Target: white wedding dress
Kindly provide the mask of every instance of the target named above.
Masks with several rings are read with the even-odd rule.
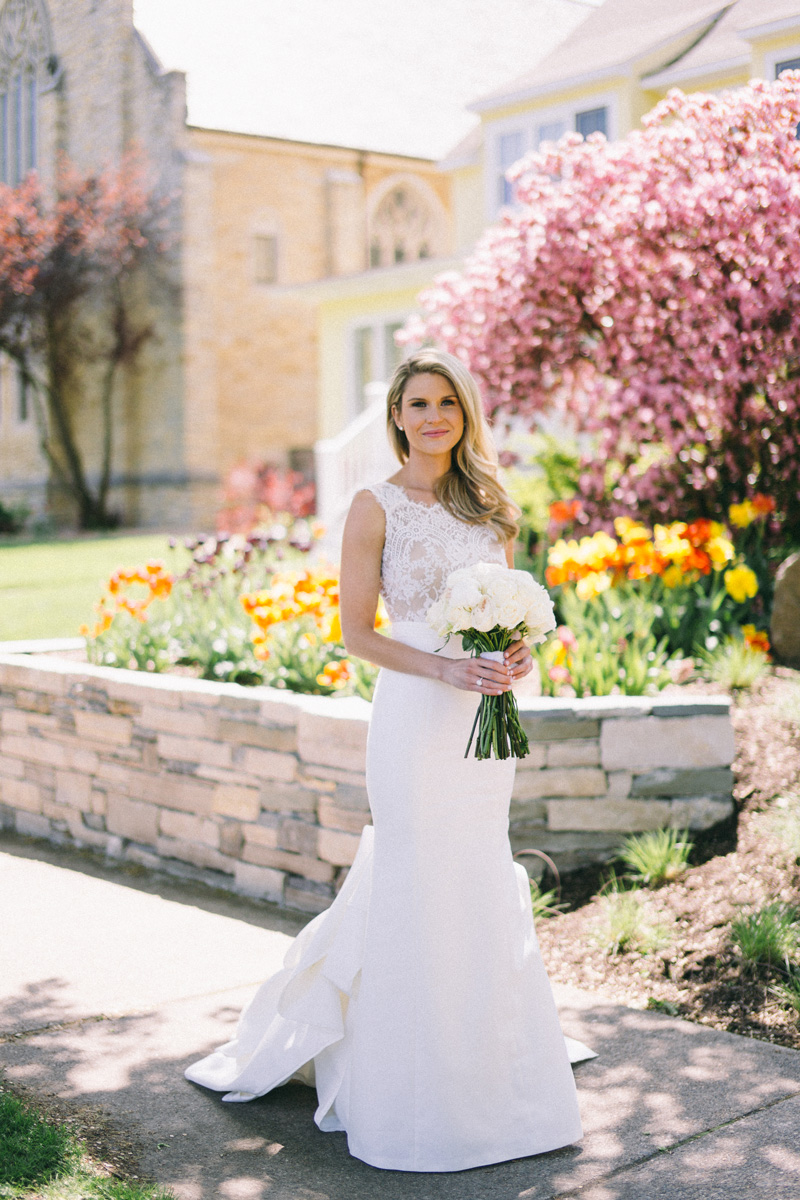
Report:
[[[365,828],[354,864],[333,906],[310,922],[289,948],[283,969],[264,984],[242,1015],[235,1039],[185,1071],[190,1080],[225,1093],[225,1101],[250,1100],[295,1077],[317,1085],[317,1123],[322,1130],[346,1130],[350,1153],[375,1167],[413,1171],[454,1171],[541,1153],[575,1142],[582,1134],[570,1062],[595,1056],[584,1045],[564,1039],[534,931],[527,874],[511,857],[507,817],[516,762],[463,758],[479,697],[440,682],[383,669],[376,688],[367,749],[367,785],[374,826]],[[458,521],[441,506],[412,501],[399,486],[385,482],[369,489],[384,509],[387,521],[381,583],[395,639],[432,652],[443,646],[423,620],[451,570],[481,561],[504,561],[503,547],[490,530]],[[441,654],[461,656],[460,639],[452,639]]]

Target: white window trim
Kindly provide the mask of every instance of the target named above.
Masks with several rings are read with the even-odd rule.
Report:
[[[540,125],[563,120],[568,131],[574,131],[576,114],[605,106],[608,114],[607,140],[614,141],[619,136],[618,97],[616,91],[592,94],[578,102],[572,102],[528,111],[487,123],[485,175],[484,181],[485,207],[488,222],[495,221],[502,207],[498,202],[498,180],[501,172],[500,155],[500,135],[522,131],[524,146],[523,154],[527,154],[538,147],[537,136]]]
[[[346,424],[355,419],[363,410],[360,394],[361,385],[358,374],[356,331],[369,327],[372,331],[373,345],[377,370],[386,376],[382,380],[379,376],[371,382],[387,382],[393,371],[387,369],[383,331],[388,324],[405,324],[413,310],[407,309],[401,311],[391,310],[368,314],[352,319],[346,327],[347,365],[347,378],[346,383],[347,407]]]
[[[768,81],[774,81],[776,77],[775,72],[778,63],[783,61],[800,58],[800,41],[792,46],[786,47],[780,50],[772,50],[764,54],[765,76]]]

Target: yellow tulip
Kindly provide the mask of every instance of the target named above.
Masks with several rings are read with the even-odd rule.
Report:
[[[732,524],[740,528],[745,528],[751,524],[756,518],[757,512],[752,503],[749,499],[745,499],[742,503],[734,503],[729,506],[729,518]]]
[[[673,588],[681,584],[683,577],[683,573],[678,566],[672,564],[663,572],[662,579],[665,586],[669,588]]]
[[[609,589],[611,585],[611,579],[609,575],[603,572],[591,572],[578,581],[576,585],[576,592],[580,599],[586,601],[594,598],[601,593]]]
[[[711,538],[706,545],[706,551],[711,559],[713,566],[718,570],[722,568],[726,563],[732,561],[734,556],[734,548],[732,543],[726,538],[720,535]]]
[[[744,603],[747,599],[751,599],[758,593],[758,582],[754,571],[745,565],[740,565],[725,572],[724,579],[726,589],[731,597],[738,603]]]

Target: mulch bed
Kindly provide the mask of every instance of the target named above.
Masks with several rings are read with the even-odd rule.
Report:
[[[800,1016],[783,1006],[772,990],[779,979],[778,972],[745,973],[728,939],[729,922],[744,909],[757,908],[776,899],[800,904],[800,867],[774,830],[779,797],[800,796],[800,672],[777,667],[764,681],[734,699],[733,717],[736,735],[735,788],[739,819],[710,837],[698,836],[692,865],[680,880],[648,892],[648,903],[655,918],[666,925],[672,934],[668,947],[646,955],[635,952],[609,954],[593,942],[599,914],[599,901],[593,894],[604,879],[601,871],[584,872],[565,880],[562,898],[572,910],[536,924],[543,956],[551,979],[579,986],[631,1007],[660,1007],[701,1024],[800,1049]]]

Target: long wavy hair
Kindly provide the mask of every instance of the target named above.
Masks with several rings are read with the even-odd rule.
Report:
[[[447,380],[460,402],[464,420],[464,431],[452,454],[450,469],[436,482],[435,493],[438,500],[453,516],[465,522],[490,526],[504,543],[517,537],[519,511],[500,483],[497,473],[498,458],[477,385],[467,368],[453,355],[434,349],[423,349],[414,353],[398,365],[389,384],[387,399],[387,433],[394,452],[402,465],[409,459],[409,444],[405,432],[399,429],[394,418],[400,414],[403,394],[410,378],[423,374],[437,374]]]

